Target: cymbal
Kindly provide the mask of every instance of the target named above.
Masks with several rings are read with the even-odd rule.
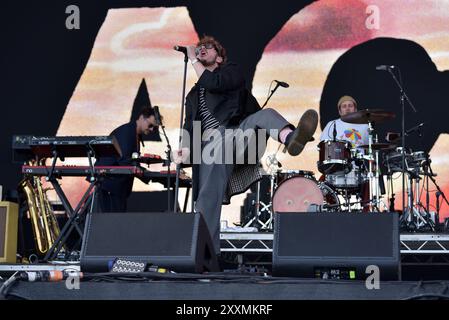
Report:
[[[384,150],[393,149],[397,147],[397,145],[388,143],[373,143],[371,146],[373,150]],[[359,147],[361,148],[368,149],[369,147],[369,145],[363,145]]]
[[[366,124],[370,122],[373,123],[377,123],[396,118],[395,117],[395,113],[387,111],[380,109],[366,109],[362,110],[342,116],[341,115],[341,120],[345,122],[357,124]]]

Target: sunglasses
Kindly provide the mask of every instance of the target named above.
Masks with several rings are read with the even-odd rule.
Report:
[[[199,46],[195,48],[195,54],[198,55],[199,55],[202,48],[204,47],[206,49],[210,49],[215,48],[213,44],[211,43],[206,43],[208,44],[204,44]]]

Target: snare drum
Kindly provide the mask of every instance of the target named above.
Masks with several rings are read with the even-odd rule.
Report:
[[[367,181],[367,176],[360,168],[354,167],[349,173],[345,174],[344,172],[326,175],[325,180],[326,182],[336,188],[341,189],[356,189],[360,187],[363,183]]]
[[[348,142],[342,141],[324,140],[319,143],[318,147],[319,151],[319,160],[317,163],[319,171],[324,174],[334,173],[335,172],[349,170],[351,163],[351,153]]]
[[[321,206],[328,204],[337,207],[339,202],[338,197],[333,191],[333,190],[324,184],[318,184],[314,179],[298,176],[294,176],[283,181],[276,190],[273,197],[273,208],[274,212],[296,212],[319,211],[315,208],[325,208]]]

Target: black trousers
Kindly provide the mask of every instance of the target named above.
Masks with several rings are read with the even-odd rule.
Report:
[[[120,195],[114,194],[108,191],[100,189],[99,191],[98,198],[98,202],[99,208],[101,212],[126,212],[127,210],[127,197],[123,195]]]

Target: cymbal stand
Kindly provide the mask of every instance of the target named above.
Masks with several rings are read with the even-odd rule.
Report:
[[[260,198],[261,186],[260,180],[256,183],[256,199],[254,205],[254,217],[247,222],[243,227],[248,227],[255,224],[261,226],[260,229],[265,230],[272,230],[273,226],[273,217],[272,202],[276,185],[276,177],[279,170],[280,165],[276,157],[276,153],[268,156],[267,159],[267,164],[269,169],[270,177],[270,194],[269,199],[270,199],[268,204],[263,203]],[[268,220],[264,222],[260,218],[263,212],[267,212],[269,216]],[[279,151],[280,146],[277,150]]]
[[[368,128],[369,136],[368,134],[369,139],[368,148],[368,155],[364,158],[368,160],[368,168],[369,190],[369,200],[370,198],[369,207],[369,212],[373,212],[374,208],[373,204],[374,192],[374,182],[373,163],[374,159],[372,146],[373,142],[373,133],[374,129],[371,121],[368,121]]]
[[[265,210],[269,212],[269,219],[267,220],[265,228],[271,230],[273,229],[273,220],[274,216],[273,207],[273,202],[274,192],[277,187],[276,179],[278,171],[279,171],[281,166],[276,156],[277,153],[280,149],[281,145],[278,146],[277,152],[267,157],[267,162],[269,170],[270,176],[270,198],[269,196],[270,201],[268,205],[264,205],[263,211]]]
[[[269,204],[264,206],[261,211],[268,211],[269,215],[269,218],[265,224],[264,228],[269,230],[273,230],[273,221],[274,217],[273,206],[273,202],[274,192],[277,187],[276,179],[278,171],[280,170],[281,166],[276,156],[282,146],[280,144],[275,154],[273,154],[267,157],[267,163],[270,175],[270,195],[269,200],[270,198]]]
[[[380,211],[380,209],[379,207],[381,202],[380,197],[381,192],[380,189],[380,169],[379,154],[379,150],[375,150],[374,155],[375,153],[375,159],[376,167],[374,181],[375,179],[375,205],[378,211]],[[376,144],[378,142],[378,138],[376,134],[376,138],[375,140]]]
[[[423,206],[420,201],[420,180],[419,171],[420,167],[418,166],[412,170],[408,170],[409,186],[407,191],[408,197],[408,202],[404,212],[407,224],[406,223],[406,228],[413,231],[421,229],[425,226],[429,226],[433,232],[435,229],[435,225],[429,216],[429,212],[427,212]],[[415,187],[415,191],[413,191],[413,187]]]
[[[264,227],[265,229],[272,230],[273,228],[273,220],[274,216],[273,211],[273,202],[272,202],[274,194],[274,191],[277,186],[275,181],[277,176],[273,172],[270,176],[270,201],[268,205],[264,205],[262,209],[262,211],[266,210],[269,214],[269,218],[265,224]]]
[[[258,229],[260,224],[260,230],[272,230],[273,213],[272,212],[272,201],[273,193],[270,189],[270,201],[267,205],[260,200],[260,191],[261,193],[260,185],[260,181],[258,181],[256,187],[256,199],[254,203],[254,214],[253,218],[248,221],[243,227],[250,227],[256,225]],[[263,212],[268,212],[269,217],[267,221],[263,221],[260,217]],[[271,189],[273,189],[274,181],[274,175],[270,176]]]

